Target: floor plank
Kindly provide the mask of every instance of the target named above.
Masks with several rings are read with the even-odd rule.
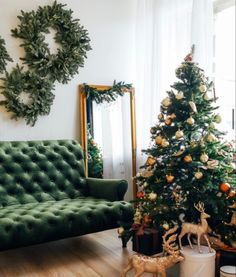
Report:
[[[134,253],[131,249],[131,242],[128,243],[127,249],[122,249],[120,240],[118,237],[116,229],[106,231],[74,238],[68,239],[42,244],[21,248],[0,252],[0,277],[116,277],[120,276],[123,269],[127,264],[127,258]],[[178,277],[178,267],[170,270],[168,277]],[[134,276],[133,271],[128,274],[129,277]],[[143,277],[153,276],[150,274],[144,274]]]

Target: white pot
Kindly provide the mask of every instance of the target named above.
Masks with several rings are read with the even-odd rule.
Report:
[[[220,277],[236,277],[236,267],[234,266],[222,266],[220,269]]]

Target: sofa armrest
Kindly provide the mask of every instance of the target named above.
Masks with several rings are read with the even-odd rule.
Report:
[[[87,181],[88,195],[93,197],[102,199],[106,199],[110,201],[119,201],[123,200],[123,199],[128,187],[128,184],[126,180],[114,179],[106,179],[90,178],[86,178]]]

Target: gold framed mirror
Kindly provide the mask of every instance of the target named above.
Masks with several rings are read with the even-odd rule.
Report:
[[[126,115],[130,118],[124,118],[123,122],[127,125],[123,127],[125,132],[129,132],[125,139],[123,138],[124,142],[129,149],[128,151],[124,150],[125,154],[130,156],[130,165],[126,163],[119,162],[118,167],[123,167],[123,169],[120,169],[121,176],[114,174],[115,176],[110,175],[108,176],[104,176],[104,178],[123,178],[122,173],[130,168],[130,177],[126,178],[130,186],[132,186],[132,192],[129,198],[136,198],[137,188],[133,178],[136,174],[136,128],[135,105],[135,90],[133,87],[121,89],[123,96],[118,98],[123,100],[120,100],[117,99],[113,102],[124,101],[127,111]],[[96,130],[96,121],[94,124],[93,120],[98,118],[99,116],[92,114],[98,111],[106,112],[105,119],[110,116],[113,116],[115,112],[113,110],[110,114],[106,111],[114,104],[102,105],[98,108],[96,107],[97,105],[96,101],[89,101],[89,97],[85,90],[85,86],[89,86],[91,88],[96,89],[97,92],[109,91],[113,86],[101,85],[91,85],[79,84],[79,100],[80,122],[80,143],[82,147],[84,152],[86,174],[88,177],[88,163],[89,159],[88,150],[88,137],[89,131],[88,124],[92,124],[92,129]],[[102,141],[101,144],[105,144],[105,148],[109,145],[109,138],[112,137],[108,135],[108,138],[106,135],[105,138],[106,142]],[[120,141],[117,137],[118,130],[115,136],[116,142],[119,142],[114,147],[117,153],[119,147],[115,147],[120,145]],[[116,122],[111,121],[114,128],[117,129]],[[104,127],[106,132],[110,130],[112,126],[108,127]],[[118,113],[118,118],[125,115],[121,112],[120,116]],[[106,151],[103,147],[102,152],[106,152],[110,153],[111,151]],[[105,160],[110,158],[106,156],[103,160],[106,164]],[[120,171],[115,168],[115,172]],[[106,168],[104,166],[104,174]],[[92,131],[93,135],[94,137],[94,131]],[[107,164],[110,164],[109,160]],[[113,170],[109,170],[110,173]],[[92,123],[91,122],[91,116],[92,118]],[[98,129],[100,132],[100,128],[97,128]]]

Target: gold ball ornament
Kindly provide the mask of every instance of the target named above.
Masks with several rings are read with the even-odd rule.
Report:
[[[167,97],[163,99],[161,103],[163,107],[167,108],[168,107],[172,104],[172,103],[169,97]]]
[[[191,155],[186,155],[184,158],[184,162],[189,163],[193,162],[192,161],[192,159]]]
[[[207,154],[206,153],[202,153],[200,157],[200,161],[203,163],[206,163],[207,162],[209,158]]]
[[[152,134],[155,134],[156,132],[156,130],[153,126],[150,130],[151,135]]]
[[[215,125],[212,121],[209,125],[209,128],[214,129],[215,129]]]
[[[143,185],[144,188],[148,187],[150,185],[146,182],[144,182]]]
[[[178,92],[175,96],[176,99],[179,100],[183,100],[181,99],[185,98],[183,92]]]
[[[163,139],[161,145],[161,146],[165,148],[169,146],[169,142],[165,139]]]
[[[235,197],[236,193],[236,191],[234,190],[230,190],[227,194],[228,197]]]
[[[179,139],[183,137],[184,135],[183,131],[179,129],[180,130],[176,131],[175,135],[177,139]]]
[[[174,113],[170,114],[169,116],[172,120],[176,119],[176,114]]]
[[[207,90],[207,86],[203,84],[199,86],[199,88],[200,92],[205,93]]]
[[[173,123],[172,122],[171,118],[167,118],[164,122],[165,122],[165,125],[169,126]]]
[[[220,115],[218,114],[214,117],[214,121],[217,123],[221,123],[222,119]]]
[[[173,182],[175,177],[172,175],[166,175],[166,179],[168,183],[172,183]]]
[[[190,125],[193,125],[195,122],[194,118],[191,116],[185,121]]]
[[[156,159],[154,157],[150,156],[147,158],[146,164],[152,166],[156,163]]]
[[[209,142],[213,142],[218,140],[215,135],[210,133],[210,134],[207,135],[206,140]]]
[[[157,194],[153,192],[151,192],[150,194],[149,192],[148,198],[149,200],[154,201],[157,199]]]
[[[155,139],[155,141],[157,145],[161,145],[163,139],[162,136],[158,135]]]
[[[162,225],[163,227],[166,231],[170,229],[168,228],[170,228],[168,223],[165,223]]]
[[[160,113],[158,116],[159,121],[160,120],[164,119],[164,114]]]
[[[204,100],[207,101],[210,99],[207,93],[205,93],[203,97]]]
[[[231,185],[229,183],[225,182],[224,182],[220,184],[219,187],[220,191],[224,193],[226,193],[230,191],[231,187]]]
[[[198,180],[202,178],[203,177],[203,173],[201,171],[197,171],[194,175],[197,180],[198,178]]]

